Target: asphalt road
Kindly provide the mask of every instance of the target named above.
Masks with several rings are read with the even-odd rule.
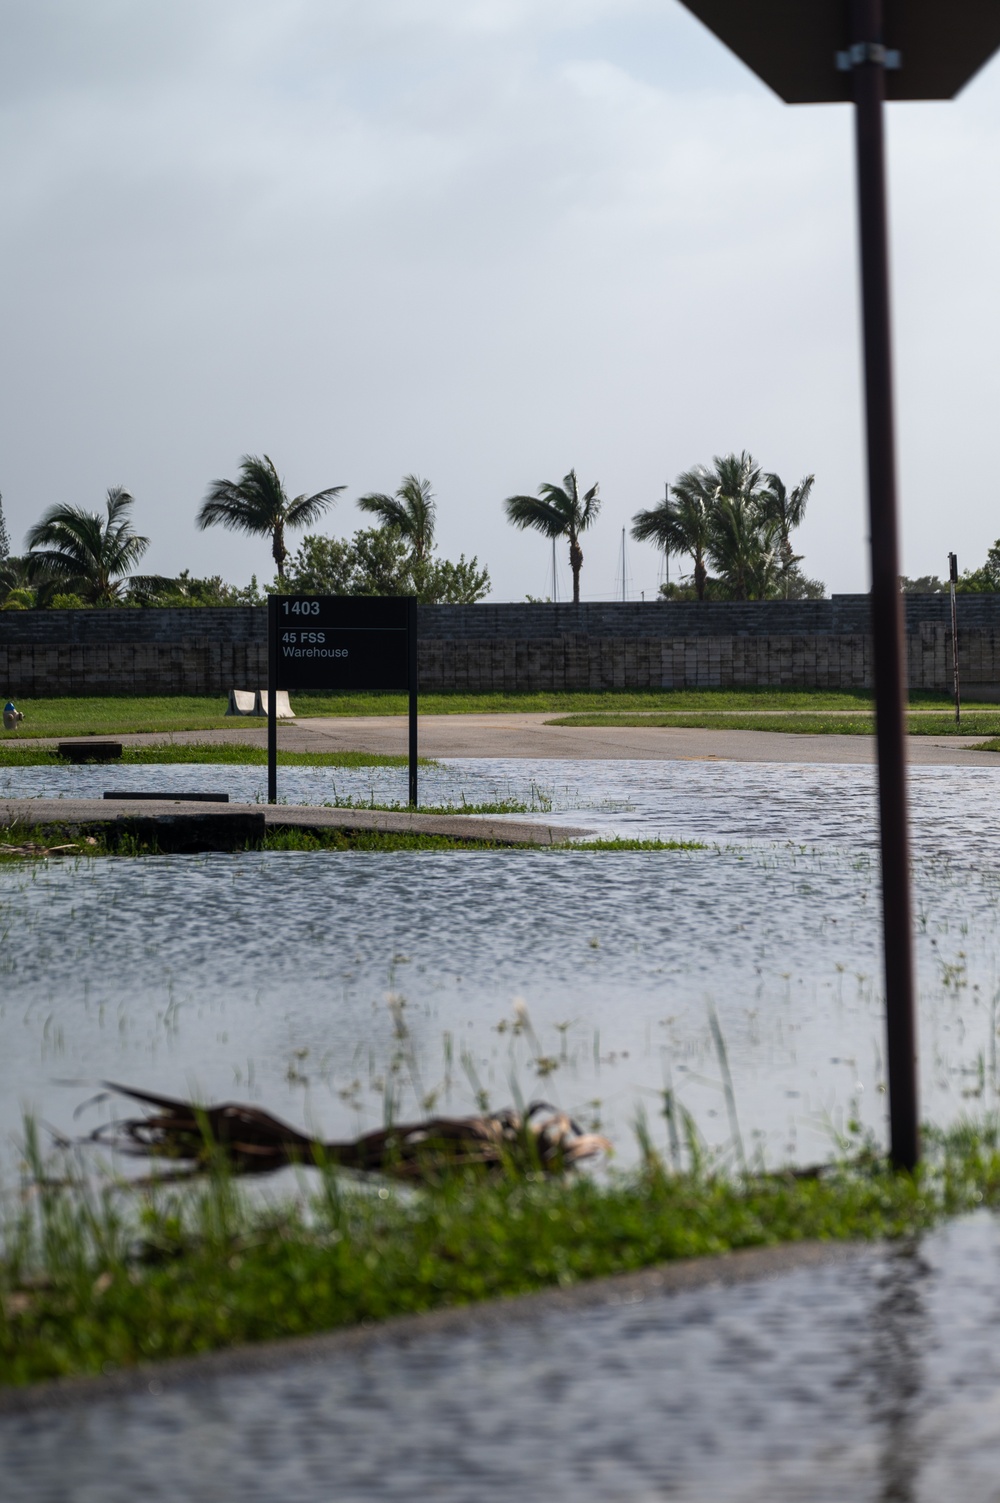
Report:
[[[781,732],[647,727],[571,727],[551,724],[552,713],[421,716],[419,727],[421,756],[432,757],[555,759],[719,760],[752,763],[866,764],[874,761],[874,738],[866,736],[810,735]],[[288,750],[318,752],[348,750],[406,754],[408,725],[405,716],[366,717],[317,717],[279,724],[279,747]],[[983,737],[910,736],[906,744],[912,765],[1000,766],[1000,755],[971,750]],[[220,730],[120,736],[125,743],[151,743],[164,740],[179,743],[234,742],[266,746],[266,726],[259,721]]]

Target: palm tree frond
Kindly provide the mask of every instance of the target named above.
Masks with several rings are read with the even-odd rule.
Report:
[[[556,538],[564,535],[568,531],[565,512],[559,509],[549,500],[525,495],[516,495],[506,498],[504,505],[508,519],[516,526],[523,529],[530,528],[540,531],[550,538]]]
[[[347,488],[344,484],[327,488],[310,496],[302,495],[296,497],[288,504],[285,516],[285,524],[290,527],[307,526],[317,520],[335,498]]]
[[[252,536],[265,536],[271,539],[272,553],[281,579],[287,552],[284,541],[284,528],[310,525],[346,487],[334,485],[312,495],[300,495],[289,501],[282,481],[270,456],[264,456],[244,455],[240,460],[240,480],[218,479],[212,482],[196,517],[196,525],[201,531],[216,524]]]

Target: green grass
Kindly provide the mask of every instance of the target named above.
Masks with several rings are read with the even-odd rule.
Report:
[[[17,699],[17,705],[26,717],[14,735],[8,735],[8,741],[39,737],[77,738],[89,735],[109,735],[148,732],[231,728],[246,723],[226,716],[227,696],[203,696],[65,697],[46,699]]]
[[[434,693],[420,696],[421,715],[459,714],[665,711],[803,709],[818,712],[862,710],[872,702],[869,691],[847,692],[773,689],[751,690],[705,689],[700,690],[576,692],[497,694]],[[225,717],[226,696],[195,696],[67,697],[17,700],[26,717],[16,733],[7,735],[8,742],[44,737],[71,738],[211,729],[263,728],[265,721]],[[299,717],[401,715],[407,711],[406,695],[348,694],[330,695],[301,694],[291,700]],[[947,711],[948,695],[914,692],[911,703]]]
[[[547,721],[548,725],[570,727],[617,727],[674,728],[758,731],[807,735],[873,735],[875,728],[874,715],[820,714],[804,711],[795,713],[654,713],[642,714],[620,713],[594,713],[576,714]],[[909,735],[956,736],[989,735],[1000,730],[1000,710],[965,713],[960,724],[956,724],[953,714],[937,714],[925,712],[908,715],[907,723]]]
[[[253,1205],[223,1175],[197,1188],[115,1192],[110,1185],[89,1186],[72,1163],[45,1166],[29,1132],[29,1163],[22,1194],[9,1207],[0,1272],[0,1382],[11,1385],[84,1373],[101,1373],[250,1342],[310,1334],[400,1315],[556,1287],[678,1259],[803,1240],[899,1238],[921,1232],[948,1216],[1000,1203],[1000,1136],[996,1119],[929,1136],[927,1160],[915,1176],[892,1173],[868,1151],[810,1178],[781,1173],[738,1178],[703,1166],[673,1171],[647,1146],[639,1169],[601,1181],[583,1175],[558,1183],[514,1171],[493,1182],[473,1175],[453,1176],[423,1191],[363,1193],[331,1172],[303,1171],[313,1185],[296,1203]]]
[[[268,851],[334,852],[347,851],[368,851],[387,852],[410,851],[487,851],[529,849],[527,846],[500,844],[494,841],[457,839],[451,836],[404,832],[388,832],[353,830],[286,828],[269,828],[261,849]]]

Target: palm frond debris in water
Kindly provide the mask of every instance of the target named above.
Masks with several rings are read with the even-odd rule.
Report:
[[[522,1114],[510,1108],[468,1117],[433,1117],[407,1124],[395,1124],[348,1141],[319,1142],[257,1107],[236,1103],[201,1107],[187,1101],[107,1082],[106,1088],[144,1103],[147,1115],[117,1120],[94,1129],[87,1141],[102,1143],[128,1155],[184,1161],[192,1174],[208,1168],[217,1158],[240,1173],[264,1173],[292,1164],[313,1164],[420,1180],[446,1169],[480,1166],[497,1168],[512,1164],[558,1174],[581,1161],[612,1150],[607,1138],[583,1131],[570,1117],[544,1102],[533,1102]]]

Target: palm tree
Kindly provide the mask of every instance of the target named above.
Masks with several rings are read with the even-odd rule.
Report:
[[[519,495],[508,497],[504,503],[508,519],[519,528],[534,528],[550,538],[567,537],[569,541],[569,557],[573,580],[573,604],[580,602],[580,573],[583,561],[583,553],[579,543],[579,535],[593,523],[600,511],[599,487],[596,483],[580,498],[575,469],[564,477],[562,486],[546,483],[540,486],[538,497]]]
[[[394,496],[381,493],[369,493],[359,498],[357,504],[364,511],[376,514],[382,525],[394,531],[409,543],[415,560],[421,562],[429,555],[433,547],[436,504],[429,482],[411,474],[404,477]]]
[[[694,562],[694,583],[697,600],[704,601],[707,576],[705,560],[711,537],[711,521],[714,499],[711,475],[702,465],[679,475],[672,488],[673,498],[669,495],[656,507],[638,512],[633,516],[632,536],[638,541],[651,541],[669,555],[690,555]]]
[[[713,513],[710,555],[732,598],[741,601],[766,598],[773,593],[779,566],[776,525],[746,496],[720,496]]]
[[[761,468],[747,451],[714,458],[714,471],[711,476],[714,499],[709,555],[735,599],[764,598],[773,591],[777,569],[777,526],[767,508]]]
[[[345,489],[344,485],[329,487],[311,496],[300,495],[290,500],[271,458],[265,454],[262,458],[245,454],[240,461],[240,480],[221,479],[213,481],[196,519],[197,527],[202,530],[218,523],[232,530],[255,536],[270,536],[279,581],[283,581],[287,551],[284,538],[286,528],[306,526],[316,521],[333,499]]]
[[[27,534],[29,575],[34,579],[61,583],[67,592],[76,594],[96,605],[112,605],[123,596],[125,586],[153,588],[162,583],[156,576],[134,576],[131,571],[150,546],[150,539],[134,533],[130,515],[134,497],[120,486],[107,491],[106,516],[76,506],[55,504]]]
[[[793,555],[790,540],[790,533],[801,524],[814,483],[815,478],[813,474],[806,475],[790,493],[776,473],[771,472],[766,475],[768,488],[764,496],[764,507],[778,527],[780,538],[780,571],[784,594],[787,599],[790,574],[802,556]]]

